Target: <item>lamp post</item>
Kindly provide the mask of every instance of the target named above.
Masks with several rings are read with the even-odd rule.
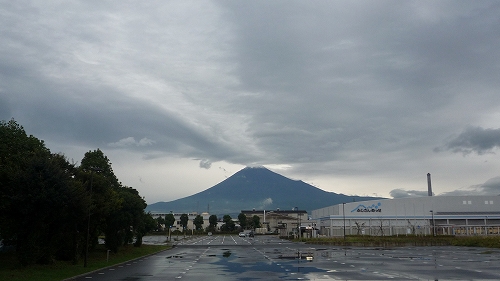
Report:
[[[484,220],[484,234],[487,235],[488,235],[487,219],[487,215]]]
[[[171,231],[172,225],[169,225],[169,240],[168,238],[169,242],[171,242]],[[170,211],[170,214],[173,214],[173,211]],[[174,221],[175,223],[175,220]]]
[[[430,210],[431,215],[432,219],[432,235],[435,236],[436,236],[435,233],[435,226],[434,217],[433,210]]]
[[[345,216],[345,203],[342,203],[343,207],[343,236],[345,242],[346,236],[346,231]]]
[[[300,212],[300,210],[298,214],[299,216],[298,232],[299,240],[301,239],[301,218],[302,214]]]
[[[84,258],[84,267],[87,267],[88,261],[88,250],[89,246],[90,226],[91,211],[92,199],[92,194],[93,176],[94,172],[98,172],[103,170],[100,169],[95,167],[90,167],[91,172],[90,189],[90,197],[88,209],[88,216],[87,227],[86,242],[86,246]]]

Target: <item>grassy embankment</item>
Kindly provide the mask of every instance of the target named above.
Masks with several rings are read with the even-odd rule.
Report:
[[[107,261],[107,252],[103,245],[99,245],[94,251],[89,252],[88,267],[83,267],[83,257],[76,266],[70,262],[57,261],[53,264],[49,265],[35,265],[23,267],[18,263],[14,253],[0,253],[0,280],[21,281],[29,280],[48,281],[61,280],[106,267],[121,263],[161,251],[169,248],[169,246],[161,245],[143,245],[140,247],[134,247],[131,245],[121,247],[118,253],[109,253],[109,261]]]
[[[401,236],[349,236],[336,238],[320,238],[302,239],[301,241],[310,244],[335,245],[338,246],[373,246],[380,247],[415,246],[458,246],[477,247],[500,248],[500,236],[471,236],[467,237],[445,236]]]

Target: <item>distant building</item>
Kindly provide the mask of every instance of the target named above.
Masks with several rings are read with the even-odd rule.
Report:
[[[312,211],[311,216],[320,235],[329,236],[359,235],[405,235],[409,234],[428,235],[500,235],[500,196],[429,196],[427,197],[373,200],[360,202],[352,202],[330,206]]]
[[[282,210],[279,209],[275,210],[242,210],[241,213],[245,214],[249,221],[255,215],[259,216],[261,224],[263,228],[267,228],[268,231],[275,233],[281,236],[298,235],[298,226],[300,225],[304,226],[309,222],[308,219],[307,211],[294,209],[295,210]]]
[[[187,214],[188,216],[188,220],[187,229],[190,230],[196,229],[195,228],[193,221],[196,218],[198,214],[197,212],[193,212],[191,213],[172,213],[174,215],[175,221],[171,231],[173,231],[177,230],[182,231],[182,227],[180,222],[180,218],[182,214]],[[205,212],[200,214],[203,218],[203,223],[202,228],[205,229],[209,226],[209,220],[210,214]],[[166,215],[171,213],[152,213],[151,214],[154,219],[155,219],[161,216],[161,217],[165,218]]]

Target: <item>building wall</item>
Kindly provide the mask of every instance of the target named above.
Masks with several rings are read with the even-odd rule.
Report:
[[[280,236],[286,236],[292,233],[296,233],[299,224],[306,224],[308,219],[307,211],[303,210],[254,210],[250,211],[242,210],[241,212],[246,215],[249,221],[255,215],[259,216],[262,227],[266,227],[269,231],[273,232],[277,232]]]
[[[431,234],[434,232],[438,234],[467,235],[481,235],[498,234],[500,218],[500,197],[496,196],[434,196],[428,197],[375,200],[359,202],[351,202],[327,207],[311,211],[312,219],[316,221],[317,227],[322,235],[333,236],[343,236],[345,228],[346,235],[364,234],[369,235]]]

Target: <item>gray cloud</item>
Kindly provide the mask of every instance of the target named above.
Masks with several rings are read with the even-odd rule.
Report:
[[[450,196],[455,195],[489,195],[496,196],[500,195],[500,177],[496,177],[488,180],[485,183],[471,186],[466,188],[460,189],[455,190],[443,193],[442,195],[446,195]]]
[[[200,168],[209,169],[211,168],[212,162],[210,160],[204,159],[202,160],[201,160],[199,164]]]
[[[397,189],[395,189],[389,192],[390,196],[394,198],[400,198],[417,197],[421,197],[428,196],[428,195],[427,191],[411,190]]]
[[[475,127],[469,126],[461,133],[447,142],[444,147],[445,149],[460,153],[467,154],[474,152],[480,154],[488,153],[492,152],[495,148],[500,147],[500,129],[486,129],[479,127]]]
[[[460,188],[450,191],[443,192],[437,195],[439,196],[459,196],[482,195],[487,195],[496,196],[500,195],[500,177],[495,177],[488,180],[482,184],[478,184],[463,188]],[[390,192],[391,197],[396,198],[419,197],[423,197],[428,196],[427,191],[413,190],[395,189]]]
[[[119,141],[112,143],[107,144],[112,147],[122,147],[137,146],[141,147],[142,146],[149,146],[154,144],[156,142],[152,140],[147,138],[143,138],[138,141],[136,141],[134,137],[128,137],[126,138],[120,139]]]
[[[209,168],[211,163],[221,161],[223,165],[273,165],[290,167],[282,172],[287,176],[312,182],[331,191],[352,194],[352,191],[387,196],[394,186],[410,186],[409,190],[418,190],[422,176],[430,170],[442,177],[442,190],[457,190],[464,181],[468,185],[496,177],[500,167],[490,155],[498,146],[499,129],[481,129],[498,126],[500,44],[498,40],[500,7],[497,1],[445,1],[435,2],[389,1],[330,1],[309,3],[298,1],[222,1],[207,2],[170,2],[156,1],[126,5],[93,1],[67,3],[63,6],[49,1],[40,2],[0,4],[0,119],[15,118],[32,134],[43,139],[56,151],[62,150],[77,160],[81,151],[98,147],[135,153],[141,162],[162,159],[195,159],[194,169]],[[432,152],[444,142],[441,150],[472,154],[482,159]],[[395,196],[418,194],[414,191],[393,190]],[[454,138],[448,137],[461,131],[468,123],[473,125]],[[463,171],[474,170],[473,179]],[[152,186],[150,190],[162,190],[162,186]]]
[[[261,205],[257,208],[260,209],[264,209],[272,205],[273,201],[272,198],[268,198],[264,199],[261,203]]]

